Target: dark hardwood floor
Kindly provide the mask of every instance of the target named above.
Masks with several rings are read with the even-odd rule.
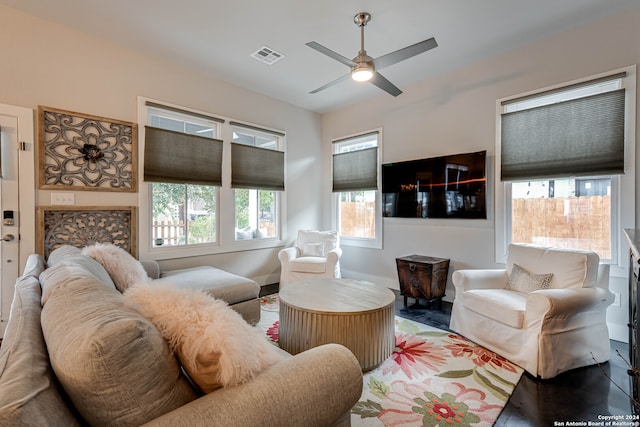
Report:
[[[541,380],[525,372],[504,409],[494,425],[500,427],[594,425],[604,421],[603,425],[607,425],[603,417],[610,416],[620,416],[623,418],[609,425],[632,425],[626,417],[631,417],[633,413],[631,399],[626,395],[630,394],[630,380],[627,374],[628,345],[617,341],[611,341],[612,354],[609,363],[576,369],[563,373],[552,379]],[[442,329],[448,330],[452,303],[443,302],[442,308],[438,309],[437,304],[432,304],[433,308],[428,307],[424,301],[419,305],[410,297],[408,307],[404,307],[403,299],[397,291],[396,306],[396,315]],[[616,422],[627,422],[627,424],[614,424]]]

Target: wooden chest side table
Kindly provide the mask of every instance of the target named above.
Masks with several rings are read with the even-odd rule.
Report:
[[[450,260],[449,259],[418,255],[404,256],[396,259],[401,294],[404,298],[404,306],[407,307],[407,297],[415,298],[419,302],[420,299],[424,299],[430,304],[434,301],[438,301],[438,306],[441,310],[442,304],[442,297],[445,296],[445,291],[447,280]]]

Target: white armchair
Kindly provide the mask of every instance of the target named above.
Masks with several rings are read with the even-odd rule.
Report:
[[[608,289],[609,275],[609,264],[599,264],[599,257],[595,252],[552,248],[531,245],[511,244],[509,250],[506,269],[478,270],[458,270],[453,273],[452,278],[456,293],[451,316],[450,328],[476,343],[493,351],[525,369],[533,375],[543,378],[551,378],[564,371],[610,360],[610,345],[606,319],[606,308],[613,302],[614,296]]]
[[[317,278],[341,278],[339,261],[343,251],[339,246],[339,237],[336,231],[325,231],[299,230],[295,246],[283,249],[278,254],[281,265],[280,289],[291,283]]]

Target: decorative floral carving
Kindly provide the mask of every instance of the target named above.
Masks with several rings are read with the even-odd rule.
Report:
[[[90,161],[95,162],[103,158],[104,158],[104,154],[100,149],[100,148],[95,145],[88,144],[84,144],[83,148],[79,151],[83,154],[84,159]]]
[[[40,208],[41,222],[43,224],[41,252],[46,259],[54,249],[64,245],[69,245],[81,248],[96,243],[111,243],[124,249],[135,256],[135,228],[133,223],[135,219],[134,208],[128,207],[124,208],[115,208],[95,209],[89,208],[67,209]]]
[[[40,123],[41,167],[40,187],[52,189],[88,189],[104,191],[136,191],[136,158],[137,126],[133,123],[86,115],[44,107],[39,108]]]

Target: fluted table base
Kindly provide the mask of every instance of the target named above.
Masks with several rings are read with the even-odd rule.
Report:
[[[329,343],[342,344],[353,352],[364,371],[375,368],[391,355],[395,345],[394,330],[394,312],[395,295],[388,289],[366,282],[344,279],[317,279],[293,284],[280,291],[280,309],[279,342],[280,347],[291,354],[297,354],[310,348]]]

